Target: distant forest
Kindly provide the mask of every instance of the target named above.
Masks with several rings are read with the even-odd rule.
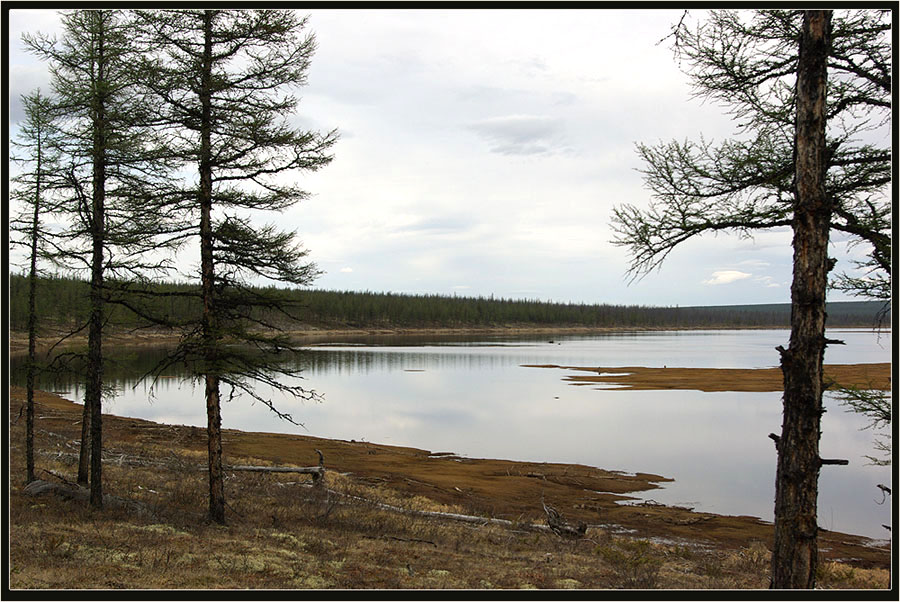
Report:
[[[790,327],[790,304],[674,307],[631,306],[626,305],[557,303],[537,300],[317,290],[281,290],[283,297],[290,302],[290,313],[301,325],[291,324],[284,315],[258,316],[270,322],[288,328],[312,327],[333,329],[350,328],[414,328],[495,327],[502,326],[620,328],[720,328]],[[38,281],[37,312],[39,321],[44,328],[56,328],[78,324],[86,318],[89,308],[89,282],[67,277],[44,277]],[[879,316],[885,305],[879,301],[827,303],[828,327],[876,327],[881,316],[883,325],[890,325],[890,314]],[[174,292],[178,295],[156,297],[151,303],[154,314],[182,318],[199,314],[199,298],[180,294],[197,291],[197,285],[162,283],[152,289],[159,293]],[[9,328],[13,331],[25,331],[27,320],[27,277],[11,273],[9,283]],[[142,325],[141,319],[122,306],[109,305],[110,325],[132,328]]]

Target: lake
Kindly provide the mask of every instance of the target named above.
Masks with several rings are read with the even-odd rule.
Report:
[[[304,385],[320,394],[320,402],[301,402],[264,392],[280,410],[290,413],[304,428],[280,420],[263,405],[244,398],[223,404],[223,427],[252,431],[281,432],[407,446],[474,457],[543,462],[577,463],[624,472],[646,472],[676,479],[636,497],[720,514],[750,515],[773,521],[776,455],[769,433],[781,433],[781,393],[706,393],[695,391],[629,391],[567,384],[563,379],[570,370],[530,368],[524,365],[761,368],[778,366],[777,345],[788,346],[789,330],[704,331],[623,332],[596,335],[373,337],[311,343],[298,360],[304,369]],[[891,525],[890,498],[884,504],[877,483],[893,488],[890,467],[872,466],[866,456],[876,455],[872,443],[878,432],[867,428],[867,419],[846,411],[832,396],[826,396],[820,448],[823,457],[849,459],[850,466],[824,466],[820,474],[819,523],[823,528],[883,539],[890,535],[881,525]],[[163,352],[151,349],[125,353],[117,348],[106,375],[117,396],[105,402],[104,412],[173,424],[206,425],[203,389],[175,369],[154,384],[135,381]],[[866,330],[834,330],[827,335],[847,343],[826,349],[826,364],[891,362],[891,334]],[[63,381],[38,385],[78,402],[83,394],[80,383]],[[12,383],[21,384],[21,357],[11,360]]]

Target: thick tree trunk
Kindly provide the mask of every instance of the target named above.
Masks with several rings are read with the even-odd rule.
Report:
[[[793,224],[794,238],[791,332],[789,350],[779,348],[784,379],[784,407],[782,433],[777,445],[778,456],[775,509],[775,535],[772,566],[772,588],[814,588],[817,565],[817,482],[821,462],[819,454],[820,422],[822,413],[823,367],[825,344],[825,301],[828,271],[832,268],[827,253],[831,207],[825,193],[826,152],[825,145],[825,86],[830,37],[830,11],[805,11],[798,66],[795,147],[795,178],[796,194]]]
[[[220,524],[225,523],[225,503],[220,401],[217,348],[219,336],[216,317],[212,220],[211,216],[213,187],[212,183],[211,142],[212,120],[212,11],[206,11],[204,17],[204,48],[200,97],[201,109],[201,132],[199,169],[201,218],[200,231],[201,261],[201,284],[203,303],[202,331],[206,368],[206,387],[209,487],[209,519]]]

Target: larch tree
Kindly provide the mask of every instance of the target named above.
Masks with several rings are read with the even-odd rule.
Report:
[[[290,123],[299,100],[290,92],[306,83],[306,73],[315,48],[315,36],[305,31],[307,21],[292,10],[138,10],[137,19],[143,23],[148,53],[146,68],[155,74],[146,80],[164,104],[162,116],[171,154],[195,175],[186,184],[178,205],[199,247],[199,294],[202,310],[197,319],[185,324],[181,344],[166,362],[185,362],[204,383],[207,415],[209,494],[209,519],[225,523],[225,504],[221,418],[222,385],[227,387],[229,398],[245,394],[269,407],[285,420],[293,419],[256,388],[263,385],[308,400],[314,393],[284,377],[298,374],[284,362],[296,351],[272,315],[292,316],[287,297],[275,287],[253,288],[252,283],[284,283],[295,286],[308,285],[318,273],[293,232],[256,222],[256,211],[286,211],[308,196],[295,182],[299,173],[317,170],[331,161],[330,148],[337,139],[335,131],[322,134],[300,129]]]
[[[785,10],[741,11],[710,11],[708,19],[691,29],[683,18],[671,32],[677,58],[684,60],[698,96],[727,104],[738,128],[735,137],[716,145],[706,140],[637,145],[652,198],[648,208],[625,204],[613,209],[614,243],[626,247],[632,256],[631,273],[637,278],[657,268],[674,248],[699,235],[727,231],[750,237],[758,230],[791,227],[794,232],[794,271],[790,348],[779,348],[785,384],[782,436],[773,436],[778,452],[772,586],[778,588],[814,587],[815,581],[817,528],[816,521],[817,483],[821,459],[818,452],[823,385],[822,381],[827,275],[836,263],[827,256],[829,232],[841,232],[868,250],[860,264],[861,273],[839,275],[831,285],[848,293],[891,301],[891,151],[887,134],[891,117],[891,11],[860,9],[833,12]]]
[[[645,182],[653,197],[648,208],[622,203],[613,210],[614,243],[627,248],[631,256],[630,273],[637,278],[658,268],[673,249],[697,236],[724,231],[750,237],[757,230],[791,227],[793,216],[795,83],[802,14],[795,10],[731,11],[717,10],[692,29],[683,18],[671,32],[675,53],[693,83],[696,96],[721,103],[735,119],[736,135],[716,145],[707,139],[637,144]],[[864,9],[835,11],[828,63],[826,154],[826,190],[833,203],[831,230],[845,235],[867,250],[866,258],[859,262],[862,272],[839,275],[831,284],[851,294],[886,300],[891,299],[891,152],[889,136],[891,112],[891,11]]]
[[[791,332],[789,348],[778,347],[784,379],[784,409],[781,435],[775,438],[778,455],[776,476],[775,529],[771,583],[773,588],[811,589],[815,587],[818,558],[817,533],[818,476],[822,461],[819,454],[824,385],[823,364],[827,340],[825,336],[825,304],[829,273],[834,265],[828,254],[832,202],[825,190],[826,156],[826,98],[827,60],[830,44],[831,12],[819,10],[804,12],[799,47],[796,88],[794,204],[793,217],[793,280],[791,288]]]
[[[103,333],[108,314],[107,305],[114,281],[133,278],[165,267],[165,261],[150,254],[159,248],[155,235],[161,222],[166,219],[151,183],[162,183],[167,164],[155,148],[150,124],[155,109],[141,93],[139,72],[134,67],[139,61],[133,25],[121,10],[78,10],[62,13],[63,37],[59,40],[39,34],[22,36],[28,50],[48,62],[59,117],[60,184],[66,198],[60,201],[60,211],[66,216],[68,229],[54,236],[48,256],[62,268],[90,273],[90,310],[87,325],[86,379],[78,483],[87,485],[89,475],[91,506],[102,508],[102,461]]]
[[[51,99],[37,91],[21,98],[24,111],[24,118],[19,127],[18,139],[10,140],[17,151],[13,159],[24,167],[22,172],[13,177],[10,198],[20,204],[20,213],[10,222],[10,230],[19,234],[21,239],[11,239],[11,243],[27,247],[28,275],[28,306],[27,311],[28,353],[26,363],[26,482],[35,481],[34,444],[34,392],[36,368],[36,348],[37,326],[36,299],[39,268],[38,261],[48,234],[43,228],[42,219],[46,213],[53,211],[51,196],[59,175],[58,130],[56,126],[54,105]]]

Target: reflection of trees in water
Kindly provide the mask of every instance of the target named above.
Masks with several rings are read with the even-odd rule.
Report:
[[[136,385],[144,374],[149,373],[166,355],[167,350],[163,348],[145,348],[109,347],[103,364],[104,380],[110,386],[118,388]],[[46,390],[69,390],[80,391],[84,380],[84,359],[77,350],[63,352],[48,356],[39,354],[38,359],[40,366],[36,382],[37,387]],[[23,385],[24,379],[25,357],[10,357],[10,379],[12,385]],[[183,366],[174,366],[164,371],[162,381],[179,381],[188,374]],[[147,379],[148,386],[152,379]]]
[[[299,368],[309,376],[317,374],[348,374],[408,370],[440,370],[493,369],[528,363],[530,359],[518,353],[509,353],[509,347],[503,342],[484,342],[483,338],[474,346],[463,337],[452,337],[435,344],[432,338],[428,347],[422,346],[428,339],[395,338],[379,338],[377,347],[318,348],[310,347],[297,354],[286,355],[283,363],[291,368]],[[157,365],[166,358],[167,349],[158,347],[110,348],[104,363],[104,381],[116,389],[130,388],[155,394],[183,386],[192,373],[182,364],[170,366],[157,376],[149,376]],[[76,353],[68,352],[50,357],[39,357],[40,368],[35,385],[42,390],[81,392],[84,378],[84,361]],[[10,384],[24,386],[25,357],[10,357]],[[389,344],[402,341],[407,346],[397,348]],[[457,352],[452,349],[459,345],[461,350]]]
[[[417,350],[390,348],[340,349],[313,349],[300,356],[300,367],[311,374],[322,373],[350,374],[404,370],[480,370],[501,368],[528,363],[526,358],[518,354],[510,354],[501,347],[492,349],[483,349],[467,347],[466,351],[454,352],[441,347],[427,350]]]
[[[302,370],[304,377],[311,380],[316,376],[366,374],[407,370],[478,371],[496,370],[528,364],[591,365],[643,365],[657,361],[660,366],[676,354],[681,356],[689,349],[700,348],[716,358],[742,357],[759,348],[771,349],[780,335],[761,331],[734,331],[723,337],[721,331],[626,332],[556,336],[552,345],[548,334],[495,336],[451,335],[341,337],[338,344],[334,339],[304,340],[305,347],[299,354],[284,354],[284,361],[288,368]],[[169,367],[156,379],[140,380],[166,357],[167,349],[162,347],[128,347],[107,345],[103,379],[118,390],[135,386],[135,391],[160,392],[188,386],[189,371],[182,364]],[[77,354],[69,357],[72,361],[47,370],[49,360],[45,355],[38,354],[38,361],[46,368],[37,376],[36,387],[50,391],[81,391],[85,364],[78,361]],[[10,357],[10,384],[25,386],[25,360],[24,355]],[[868,333],[861,333],[859,338],[848,342],[858,351]],[[702,365],[714,367],[717,363],[706,358]],[[739,368],[743,360],[736,359],[728,365]],[[878,358],[866,356],[862,361],[884,361]],[[848,363],[843,359],[830,359],[834,363]]]

